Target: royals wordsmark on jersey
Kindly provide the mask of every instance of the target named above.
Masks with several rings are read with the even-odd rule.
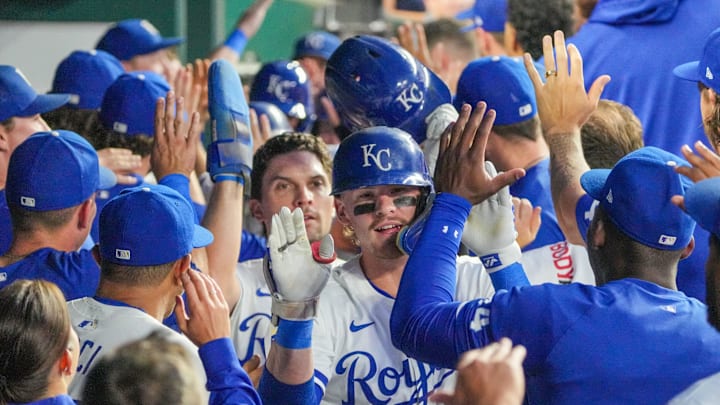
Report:
[[[437,368],[409,358],[392,345],[389,327],[389,321],[394,299],[371,284],[362,271],[358,256],[333,270],[331,279],[321,295],[313,332],[313,353],[315,369],[315,382],[324,392],[322,404],[402,404],[427,403],[428,394],[439,387],[453,374],[453,370]],[[477,258],[461,257],[458,261],[458,281],[455,293],[459,299],[493,296],[494,291],[488,275]]]
[[[177,333],[138,308],[129,306],[121,302],[107,299],[86,297],[68,302],[68,308],[73,328],[79,337],[80,349],[77,371],[69,387],[69,393],[75,400],[80,400],[84,383],[88,373],[99,358],[118,347],[136,340],[147,337],[151,333],[157,331],[164,333],[168,340],[178,343],[185,348],[193,367],[201,378],[205,382],[205,372],[199,356],[197,347],[186,337]]]
[[[256,354],[261,357],[261,364],[265,363],[270,348],[271,338],[274,333],[274,328],[271,323],[271,310],[272,298],[263,274],[263,259],[255,259],[241,262],[236,265],[236,276],[241,286],[242,291],[238,300],[230,315],[232,342],[242,365],[249,360]],[[336,259],[332,266],[340,266],[344,261]]]
[[[542,222],[535,240],[523,249],[522,263],[530,283],[534,285],[548,282],[556,284],[565,284],[576,282],[595,285],[595,279],[584,247],[569,244],[558,223],[551,196],[549,163],[549,159],[544,159],[527,170],[526,175],[510,186],[510,194],[516,197],[529,199],[533,206],[538,206],[542,208],[541,216]]]

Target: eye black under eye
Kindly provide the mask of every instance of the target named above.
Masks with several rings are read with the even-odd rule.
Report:
[[[357,205],[353,208],[353,212],[356,216],[368,214],[372,213],[375,211],[376,207],[375,203],[364,203],[366,204],[361,204]]]
[[[396,207],[407,207],[416,206],[418,201],[417,197],[413,196],[404,196],[393,199],[393,202]]]

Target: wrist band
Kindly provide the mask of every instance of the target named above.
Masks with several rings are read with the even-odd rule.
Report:
[[[218,174],[212,178],[215,183],[222,181],[234,181],[242,185],[246,184],[245,183],[245,179],[244,176],[237,174],[239,175],[231,174]]]
[[[247,38],[244,32],[240,29],[235,29],[228,37],[225,42],[224,45],[232,49],[239,54],[242,53],[247,43]]]
[[[312,344],[312,336],[313,320],[297,321],[288,320],[284,319],[280,319],[278,326],[276,335],[274,337],[275,341],[281,346],[290,349],[303,349],[310,348]]]

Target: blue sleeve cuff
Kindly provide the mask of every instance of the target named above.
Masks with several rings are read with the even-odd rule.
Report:
[[[174,173],[164,177],[157,182],[160,184],[169,187],[181,194],[190,204],[193,204],[190,194],[189,179],[184,175],[178,173]]]
[[[225,42],[224,45],[232,49],[237,53],[242,54],[247,43],[247,38],[244,32],[240,29],[235,29],[228,37]]]
[[[503,269],[489,274],[491,280],[495,291],[502,290],[508,290],[513,287],[518,286],[526,286],[531,285],[529,281],[523,267],[520,263],[514,263]]]
[[[315,404],[319,404],[319,399],[316,395],[314,380],[313,377],[305,383],[297,385],[291,385],[283,383],[278,380],[266,369],[262,375],[258,390],[265,405],[279,404],[288,405],[296,404],[300,405]]]
[[[440,203],[440,205],[451,209],[452,210],[457,210],[464,215],[466,220],[472,207],[469,201],[464,198],[454,194],[448,193],[441,193],[436,196],[434,204]]]

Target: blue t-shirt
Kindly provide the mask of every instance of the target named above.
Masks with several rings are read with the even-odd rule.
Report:
[[[39,400],[26,403],[10,403],[7,405],[28,405],[32,404],[33,405],[75,405],[76,403],[70,396],[66,395],[61,395],[53,397]]]
[[[0,289],[18,279],[43,279],[55,283],[65,295],[66,301],[87,296],[94,296],[99,283],[100,269],[90,250],[81,250],[77,252],[63,252],[48,248],[42,248],[32,253],[26,257],[5,267],[0,267]]]
[[[549,158],[546,158],[527,170],[525,176],[510,186],[510,194],[516,197],[528,199],[534,206],[538,206],[542,208],[541,217],[541,225],[537,235],[534,241],[523,248],[523,252],[567,240],[558,224],[552,198],[550,185]]]
[[[460,240],[453,233],[465,221],[463,214],[439,195],[419,241],[405,268],[391,319],[392,342],[408,355],[441,367],[453,366],[464,351],[484,346],[503,337],[509,337],[514,343],[526,346],[528,354],[524,364],[527,380],[527,398],[530,403],[578,404],[597,403],[665,403],[695,381],[720,370],[720,335],[707,321],[707,309],[704,304],[680,292],[667,289],[650,282],[630,278],[611,282],[599,287],[580,284],[527,286],[498,291],[492,299],[453,303],[452,293],[455,282],[455,253]]]

